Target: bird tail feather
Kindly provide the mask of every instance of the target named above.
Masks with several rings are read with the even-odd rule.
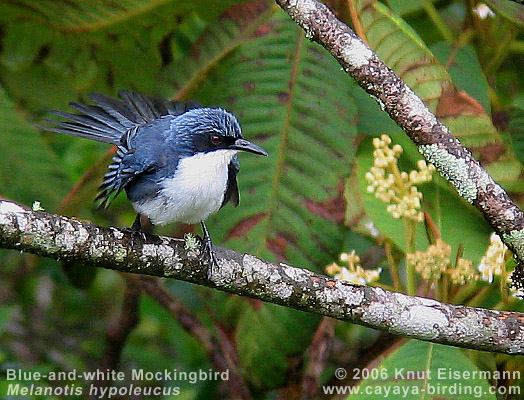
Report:
[[[120,100],[98,93],[92,93],[88,95],[95,105],[90,105],[74,102],[70,103],[71,107],[81,114],[77,114],[53,110],[52,113],[64,119],[66,121],[44,120],[54,126],[37,126],[41,128],[50,131],[118,145],[125,132],[139,125],[146,124],[166,115],[179,115],[199,105],[194,102],[174,102],[154,98],[135,92],[123,90],[119,92]]]

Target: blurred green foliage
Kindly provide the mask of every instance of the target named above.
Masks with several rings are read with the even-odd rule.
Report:
[[[380,280],[388,284],[387,265],[378,241],[358,221],[373,220],[401,259],[404,239],[402,228],[366,190],[362,177],[371,163],[370,137],[386,132],[405,147],[405,167],[413,166],[419,155],[374,102],[342,70],[323,48],[307,39],[299,28],[272,1],[204,0],[193,1],[167,0],[9,0],[0,2],[0,196],[29,205],[38,200],[47,211],[65,214],[105,225],[130,226],[134,212],[122,194],[108,210],[97,211],[92,201],[112,151],[102,144],[43,132],[33,127],[53,109],[67,110],[69,101],[83,101],[93,91],[114,95],[123,88],[178,100],[197,99],[204,104],[224,106],[238,115],[246,137],[264,146],[271,153],[269,158],[242,157],[239,183],[241,200],[239,208],[226,207],[207,224],[216,243],[275,261],[284,261],[318,271],[354,246],[370,267],[383,266],[385,277]],[[470,2],[453,1],[439,2],[436,13],[454,38],[452,43],[416,0],[390,0],[383,3],[355,1],[353,12],[369,44],[428,104],[521,204],[523,188],[524,38],[519,10],[489,0],[497,15],[481,20],[472,10]],[[33,371],[91,371],[101,368],[108,335],[119,321],[127,282],[118,273],[74,265],[71,269],[54,261],[0,250],[3,278],[0,282],[0,369],[17,368]],[[314,338],[320,317],[236,297],[179,282],[165,282],[172,295],[238,359],[238,372],[255,399],[298,399],[314,351],[320,346]],[[231,398],[232,388],[221,381],[130,381],[132,369],[194,371],[215,368],[203,344],[158,302],[143,293],[137,313],[139,321],[126,340],[117,370],[126,372],[126,379],[115,386],[179,386],[180,395],[159,398],[218,399]],[[489,229],[472,207],[466,206],[445,181],[438,179],[424,191],[426,208],[455,252],[462,245],[470,258],[478,262],[488,242]],[[347,324],[338,324],[334,338],[325,338],[334,348],[315,378],[317,383],[345,384],[333,378],[335,367],[362,369],[383,350],[386,357],[393,342],[389,336]],[[468,353],[479,369],[522,370],[522,361],[488,354],[483,358]],[[429,360],[426,346],[411,345],[390,358],[389,367],[406,363],[407,351],[420,363]],[[497,306],[497,290],[484,285],[481,297],[463,297],[481,306]],[[346,2],[328,1],[342,19],[351,20]],[[439,363],[454,363],[458,349],[440,352]],[[171,226],[155,232],[175,236],[192,228]],[[0,374],[0,394],[5,395],[9,382]],[[79,378],[70,383],[87,390],[90,384]],[[503,304],[507,309],[523,309],[516,301]],[[425,247],[425,233],[420,228],[417,243]],[[463,357],[460,369],[472,368]]]

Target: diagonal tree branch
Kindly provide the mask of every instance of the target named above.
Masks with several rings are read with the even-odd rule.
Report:
[[[141,291],[137,283],[131,279],[127,279],[126,285],[126,289],[119,319],[109,328],[106,338],[105,350],[100,363],[100,369],[104,371],[109,370],[116,370],[120,361],[121,355],[127,339],[131,333],[136,327],[139,321],[139,303]],[[93,383],[98,387],[101,388],[111,385],[112,381],[106,378]]]
[[[447,127],[441,123],[418,96],[345,24],[336,18],[332,11],[325,5],[315,0],[275,0],[304,30],[307,37],[316,41],[327,49],[349,75],[375,99],[390,116],[407,134],[427,160],[434,164],[440,173],[454,186],[461,197],[481,211],[487,221],[516,256],[520,264],[524,264],[524,214],[503,189],[472,156],[469,150],[462,146],[458,140],[451,135]]]
[[[161,305],[169,311],[178,322],[183,329],[199,341],[205,351],[208,355],[211,363],[217,371],[224,371],[228,370],[230,372],[229,379],[222,382],[225,384],[232,398],[243,400],[251,400],[252,398],[246,383],[239,372],[240,368],[236,351],[231,344],[223,342],[223,335],[219,326],[216,326],[217,334],[216,336],[192,313],[174,296],[161,283],[159,279],[146,276],[141,276],[136,279],[142,289],[146,292]]]
[[[279,263],[270,263],[249,255],[222,248],[217,248],[219,267],[209,267],[207,261],[201,258],[200,247],[191,241],[149,235],[143,235],[111,227],[95,226],[76,220],[43,212],[33,211],[9,201],[0,201],[0,247],[24,251],[43,256],[92,264],[96,266],[120,271],[178,279],[236,294],[367,326],[418,339],[468,348],[512,354],[524,354],[524,314],[445,304],[429,299],[414,297],[377,288],[355,285],[316,274],[311,271]]]

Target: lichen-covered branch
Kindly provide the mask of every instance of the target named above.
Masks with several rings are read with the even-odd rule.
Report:
[[[517,257],[520,265],[524,263],[524,214],[510,198],[502,187],[494,181],[483,168],[437,118],[417,95],[389,68],[378,57],[348,26],[336,18],[332,11],[325,5],[315,0],[275,0],[304,30],[307,37],[320,43],[336,58],[346,72],[352,76],[360,86],[373,96],[396,123],[404,130],[420,151],[456,189],[463,198],[480,210],[488,222]]]
[[[14,249],[52,258],[86,263],[120,271],[178,279],[224,291],[371,327],[414,338],[468,348],[512,354],[524,354],[524,314],[444,304],[434,300],[409,296],[377,288],[354,285],[281,263],[269,263],[254,256],[217,247],[218,267],[209,267],[206,259],[201,257],[200,245],[191,241],[141,234],[124,229],[95,226],[76,220],[43,212],[33,211],[9,201],[0,201],[0,248]]]

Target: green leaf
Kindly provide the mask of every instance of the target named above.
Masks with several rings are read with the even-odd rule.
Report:
[[[354,152],[355,129],[357,105],[351,96],[355,86],[341,71],[339,65],[316,44],[308,41],[301,30],[283,13],[277,13],[261,23],[259,31],[264,33],[242,44],[215,68],[199,90],[199,98],[208,104],[219,104],[230,109],[238,115],[246,137],[263,146],[270,153],[268,158],[257,157],[250,154],[242,154],[239,181],[241,204],[237,209],[227,207],[209,224],[214,238],[227,242],[228,246],[268,259],[285,259],[297,265],[320,268],[339,255],[344,238],[342,225],[344,207],[342,193],[343,181],[349,174]]]
[[[77,99],[78,95],[77,89],[88,87],[101,78],[99,67],[95,64],[87,44],[83,43],[81,35],[64,35],[59,32],[52,31],[50,27],[38,24],[33,21],[12,22],[2,27],[5,31],[8,45],[1,49],[0,58],[0,76],[6,90],[10,94],[23,101],[26,106],[39,110],[57,107],[62,108],[66,107],[68,102]]]
[[[43,45],[52,38],[52,31],[44,27],[40,27],[30,22],[25,21],[19,24],[14,24],[7,32],[3,40],[2,54],[0,57],[0,62],[12,71],[21,70],[29,67],[37,57]]]
[[[520,177],[524,171],[512,152],[505,148],[502,138],[492,124],[490,117],[480,103],[468,93],[458,90],[447,71],[410,26],[398,16],[394,14],[383,4],[375,1],[358,1],[357,5],[364,34],[369,44],[383,61],[397,73],[425,102],[429,107],[460,141],[471,150],[476,158],[481,161],[492,177],[510,191],[524,191],[524,182]],[[469,53],[468,57],[459,57],[458,63],[467,66],[467,70],[479,71],[472,59],[473,55]],[[452,74],[461,81],[465,76],[456,71]],[[482,100],[486,102],[485,93],[481,93]],[[480,86],[480,82],[481,78],[477,78]]]
[[[517,2],[510,2],[502,0],[486,0],[486,2],[497,14],[501,15],[510,21],[522,27],[524,26],[524,14],[522,11],[522,4],[518,4]]]
[[[510,122],[509,127],[509,136],[511,143],[512,148],[516,155],[519,161],[524,164],[524,109],[515,107],[509,111]]]
[[[396,124],[380,107],[376,101],[366,92],[362,89],[358,88],[352,92],[352,93],[358,106],[358,132],[362,134],[377,136],[385,132],[398,131],[400,132],[400,128]]]
[[[60,166],[59,160],[39,133],[17,113],[17,109],[0,86],[0,141],[3,147],[3,153],[0,159],[0,168],[2,172],[0,176],[0,195],[30,205],[36,200],[40,201],[43,207],[52,210],[57,206],[70,187],[71,183]]]
[[[26,1],[15,6],[0,3],[0,16],[3,11],[17,9],[18,17],[2,25],[4,39],[0,51],[0,77],[8,93],[23,101],[27,108],[40,112],[52,108],[64,109],[70,101],[77,100],[80,95],[93,91],[115,93],[121,89],[134,89],[153,95],[164,95],[170,91],[169,81],[160,78],[164,69],[180,67],[178,50],[186,54],[204,27],[234,0],[218,0],[210,8],[206,2],[184,2],[172,0],[136,0],[96,1],[74,0],[64,3],[46,0],[37,2]]]
[[[458,349],[453,347],[419,341],[411,340],[397,350],[381,363],[378,367],[369,369],[365,368],[359,370],[359,377],[367,377],[361,382],[358,393],[348,396],[346,400],[358,400],[383,398],[400,398],[408,400],[432,399],[451,400],[469,400],[476,398],[487,400],[496,400],[495,394],[490,394],[488,381],[479,376],[480,370]],[[486,371],[486,376],[493,375]]]
[[[422,9],[422,5],[420,1],[416,0],[387,0],[388,5],[396,14],[401,15],[417,12]]]
[[[286,373],[289,368],[290,355],[302,355],[312,339],[315,327],[319,324],[319,317],[302,312],[271,304],[257,303],[259,308],[249,305],[241,316],[237,326],[236,334],[237,348],[242,368],[250,383],[259,388],[272,389],[280,386],[286,382]]]
[[[15,305],[0,305],[0,335],[4,332],[7,325],[11,319],[12,314],[15,309]]]
[[[247,5],[245,9],[237,6],[237,14],[230,13],[209,26],[198,39],[198,46],[190,51],[188,56],[180,62],[174,63],[163,72],[167,80],[171,81],[175,89],[175,93],[170,96],[175,99],[189,99],[205,79],[209,77],[211,70],[217,67],[221,60],[234,50],[251,39],[256,29],[269,18],[273,11],[267,7],[261,6],[259,12],[254,16],[247,13],[251,6]],[[185,31],[189,33],[194,31],[198,21],[187,27]],[[239,23],[239,16],[245,16],[246,20],[241,19]]]
[[[430,47],[431,50],[443,66],[449,64],[448,72],[453,82],[459,90],[465,91],[475,99],[479,101],[488,114],[491,112],[491,102],[489,94],[489,86],[473,46],[465,46],[461,47],[457,50],[451,44],[444,42],[438,42]]]
[[[206,8],[201,6],[206,3],[202,0],[189,2],[177,0],[101,0],[94,1],[90,0],[72,0],[65,2],[57,2],[53,0],[42,0],[36,1],[26,0],[17,5],[19,12],[36,19],[64,32],[86,32],[103,30],[158,9],[167,10],[176,10],[177,15],[184,15],[193,9],[198,8],[206,12]],[[232,1],[223,0],[214,2],[215,8],[207,8],[207,13],[214,13]]]

